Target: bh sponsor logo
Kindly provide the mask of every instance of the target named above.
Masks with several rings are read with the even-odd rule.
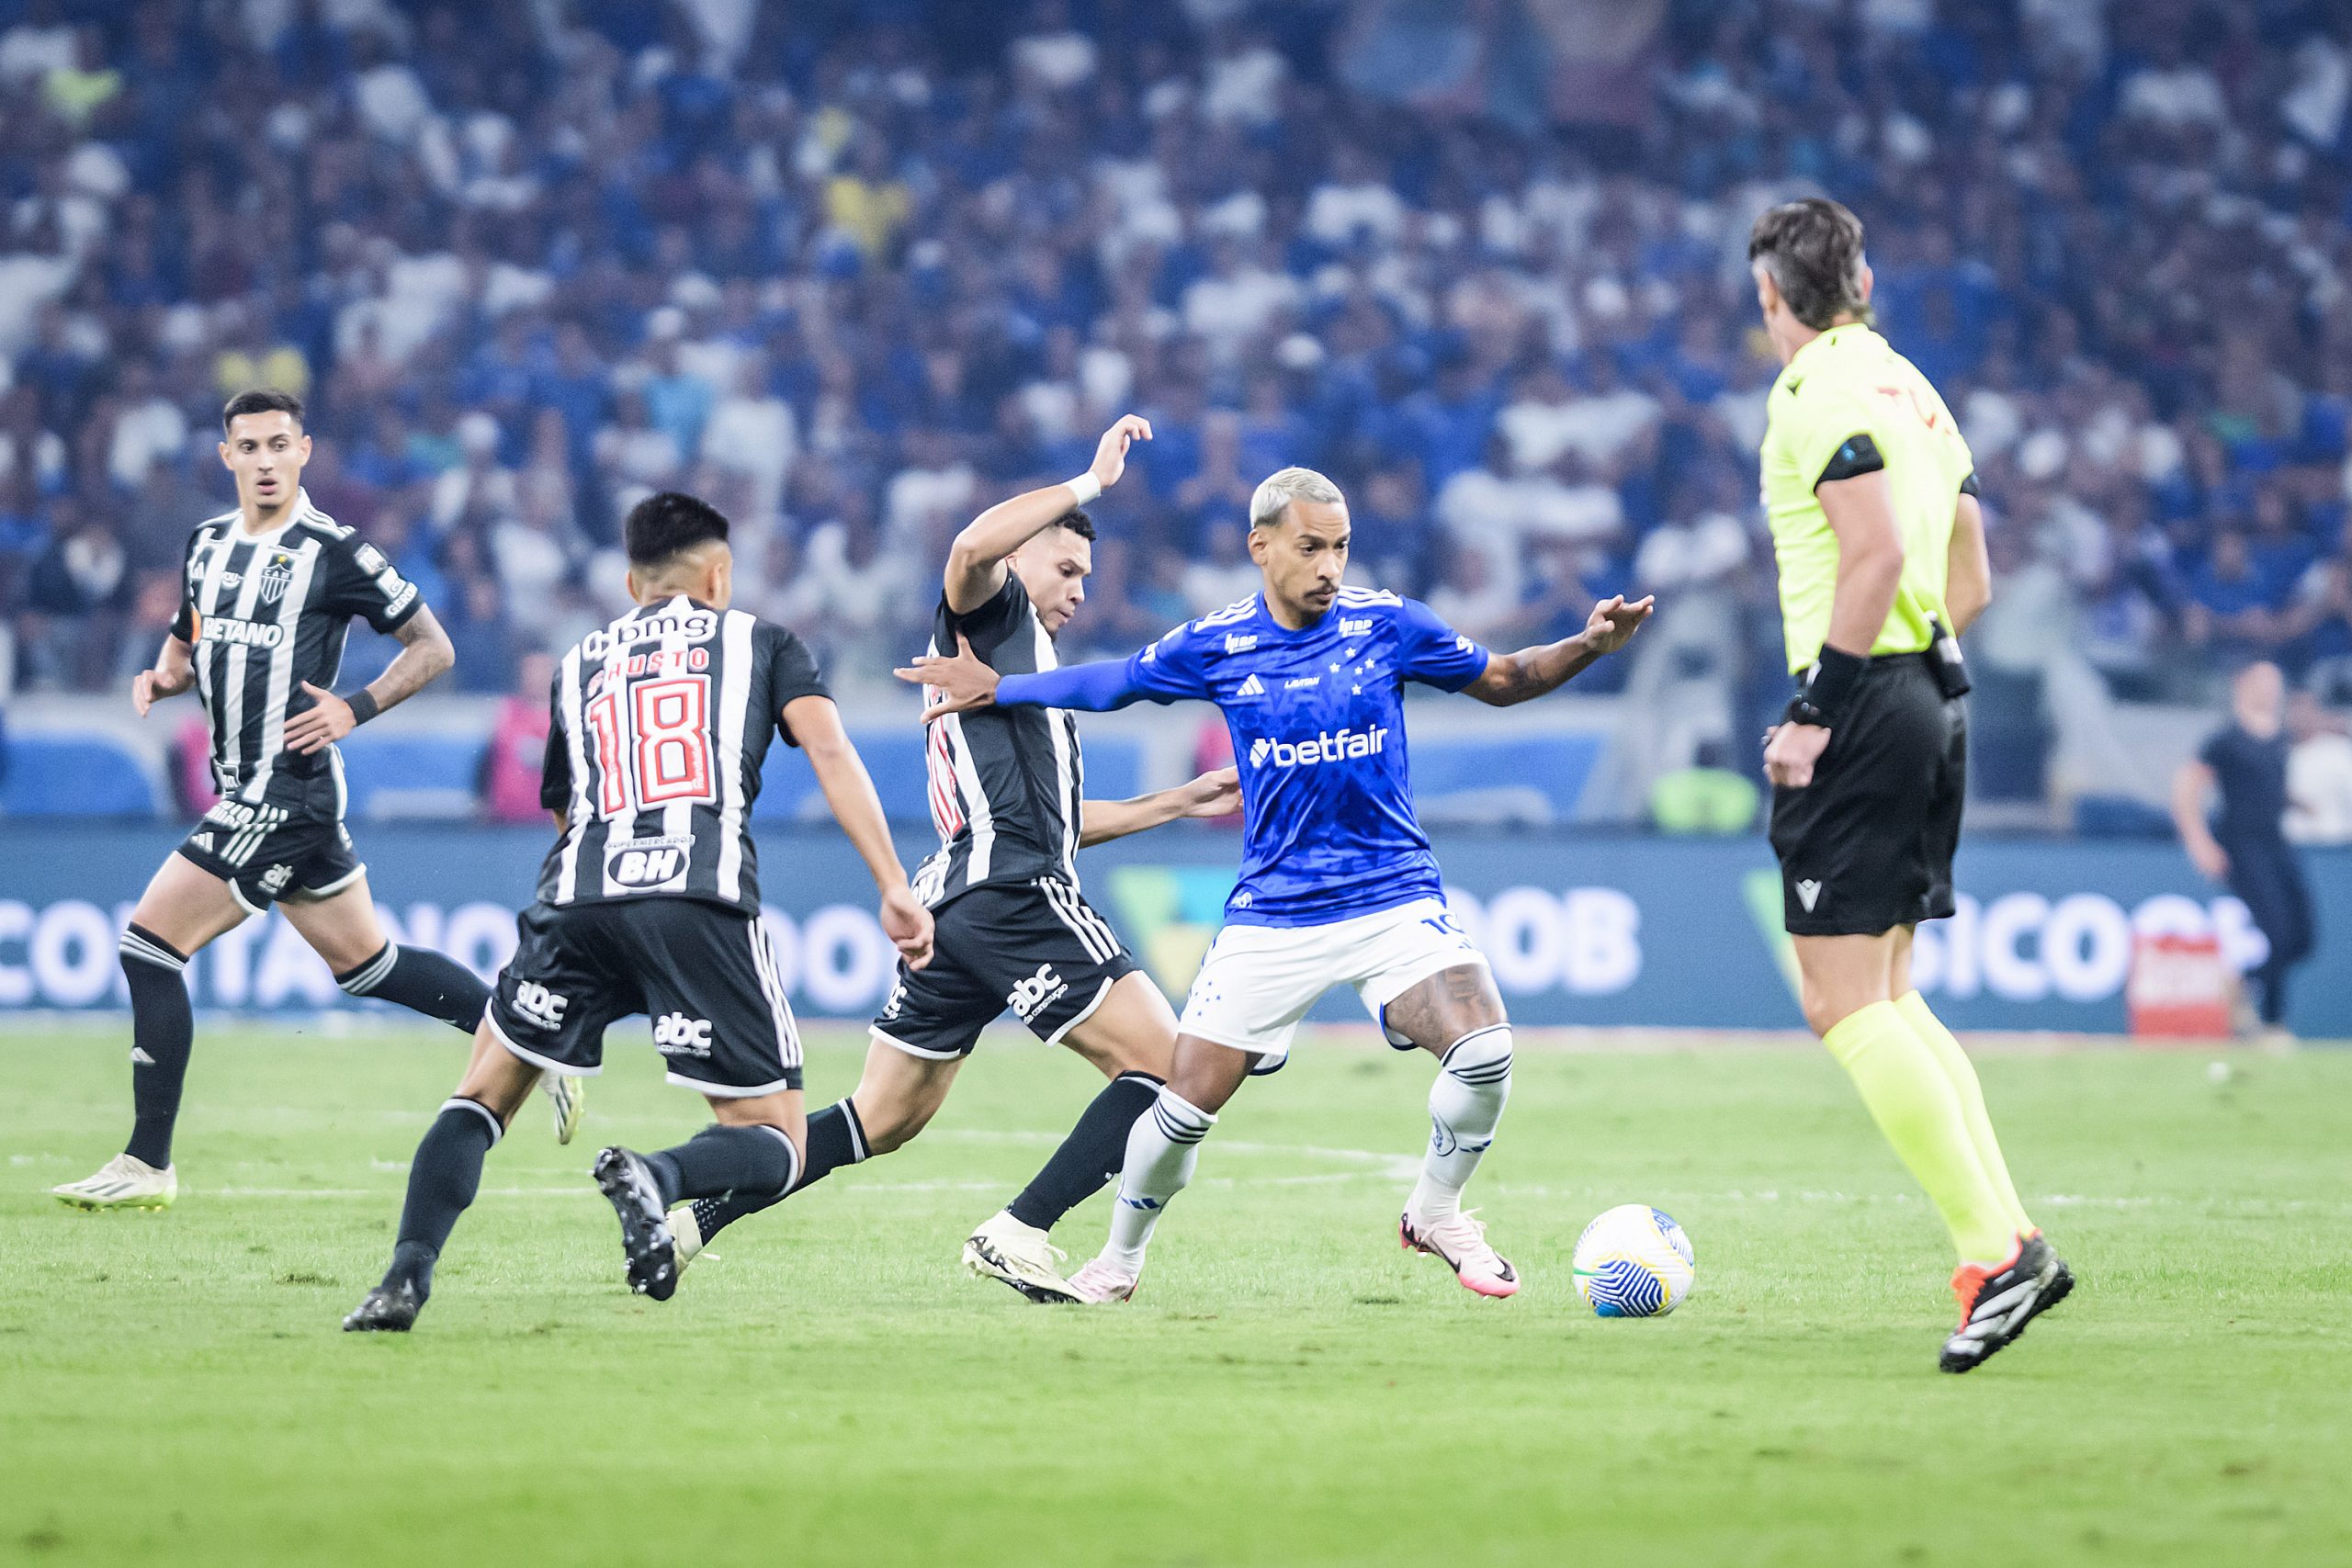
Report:
[[[682,881],[686,872],[694,838],[690,835],[627,840],[608,846],[605,854],[606,879],[625,890],[647,892]]]
[[[1251,743],[1250,759],[1253,767],[1272,766],[1284,769],[1357,760],[1383,753],[1388,728],[1384,726],[1361,731],[1347,728],[1320,733],[1296,743],[1261,736]]]

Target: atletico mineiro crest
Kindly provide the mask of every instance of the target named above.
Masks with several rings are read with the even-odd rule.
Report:
[[[281,553],[273,556],[261,573],[261,596],[265,603],[275,604],[279,602],[289,586],[292,579],[292,557]]]

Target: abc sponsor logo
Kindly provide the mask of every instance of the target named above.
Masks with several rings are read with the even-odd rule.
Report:
[[[1018,982],[1007,996],[1007,1005],[1023,1023],[1030,1022],[1046,1008],[1068,993],[1069,987],[1049,964],[1039,964],[1035,974]]]
[[[712,1026],[707,1020],[691,1018],[680,1012],[673,1011],[653,1021],[653,1034],[656,1049],[663,1055],[707,1057],[711,1052]]]

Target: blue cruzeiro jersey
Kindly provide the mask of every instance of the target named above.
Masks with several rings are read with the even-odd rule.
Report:
[[[1112,708],[1143,697],[1161,704],[1190,697],[1216,703],[1230,729],[1243,798],[1245,841],[1238,882],[1226,907],[1228,922],[1288,927],[1329,923],[1442,894],[1438,866],[1415,814],[1408,775],[1401,687],[1408,680],[1458,692],[1483,673],[1491,656],[1419,603],[1387,592],[1342,588],[1332,608],[1312,626],[1293,631],[1273,619],[1260,594],[1175,629],[1127,660],[1114,689],[1089,683],[1087,665],[1045,676],[1007,677],[997,700]]]

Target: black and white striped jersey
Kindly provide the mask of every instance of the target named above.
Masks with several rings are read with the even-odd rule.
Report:
[[[921,865],[911,882],[917,896],[933,908],[975,887],[1058,878],[1076,886],[1075,857],[1080,838],[1083,771],[1076,721],[1069,711],[1031,706],[989,707],[939,719],[927,726],[926,761],[930,809],[942,846]],[[957,616],[941,598],[929,651],[954,654],[959,635],[969,639],[974,654],[1001,673],[1030,673],[1057,668],[1056,649],[1017,575],[1008,571],[1003,588],[970,614]]]
[[[422,609],[421,596],[375,547],[323,514],[299,492],[288,521],[267,534],[248,534],[235,511],[200,525],[191,535],[183,568],[181,603],[172,633],[191,645],[196,688],[210,719],[213,777],[224,798],[300,816],[340,818],[345,799],[341,758],[334,745],[306,755],[285,750],[288,720],[315,705],[303,682],[331,690],[338,677],[349,620],[363,615],[378,632],[393,632]]]
[[[544,863],[537,897],[551,907],[662,895],[693,897],[759,913],[760,900],[750,819],[770,740],[779,733],[795,744],[781,710],[797,696],[830,695],[809,650],[794,633],[740,610],[718,611],[682,595],[627,613],[565,652],[554,680],[541,800],[566,814],[566,829]]]

